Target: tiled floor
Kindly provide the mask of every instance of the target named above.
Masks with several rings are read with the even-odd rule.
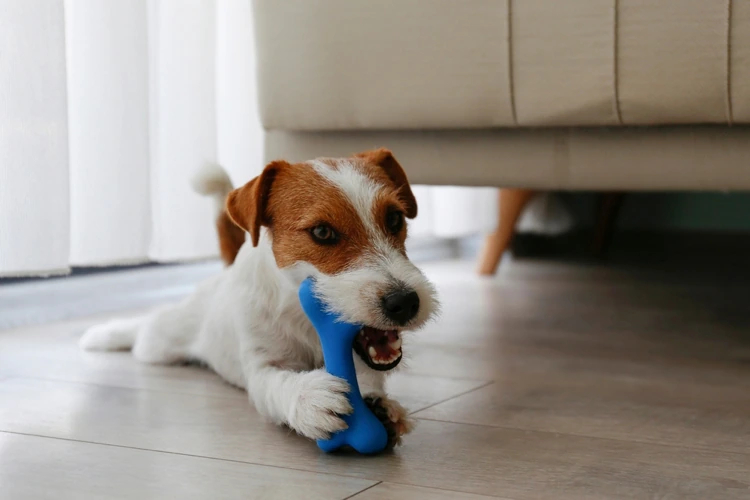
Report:
[[[419,418],[419,426],[395,452],[376,457],[324,455],[312,443],[261,421],[242,392],[226,385],[212,373],[195,367],[162,367],[137,364],[127,353],[82,353],[75,343],[84,328],[104,315],[0,332],[0,499],[170,498],[429,499],[572,499],[599,498],[750,499],[750,270],[705,260],[695,265],[675,264],[633,268],[507,261],[500,275],[492,280],[475,278],[470,264],[449,262],[425,266],[442,291],[444,316],[407,344],[409,373],[393,376],[389,390]]]

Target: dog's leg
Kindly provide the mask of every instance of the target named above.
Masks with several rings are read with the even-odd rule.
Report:
[[[83,349],[93,351],[132,350],[133,356],[141,362],[159,364],[170,364],[190,359],[189,349],[197,332],[194,318],[183,304],[169,307],[145,316],[123,319],[117,319],[89,328],[80,339],[79,344]]]
[[[169,306],[150,316],[148,320],[142,327],[139,332],[133,347],[133,356],[141,362],[156,364],[173,364],[191,359],[190,347],[197,335],[198,329],[195,318],[184,304]]]
[[[277,423],[286,424],[303,436],[313,439],[328,439],[333,432],[345,429],[347,425],[338,415],[351,414],[352,408],[347,397],[349,386],[347,382],[331,375],[321,369],[304,372],[300,372],[269,367],[252,370],[248,375],[247,391],[258,412]]]
[[[142,325],[147,321],[148,317],[134,317],[136,318],[115,319],[102,324],[95,325],[86,330],[86,331],[79,341],[79,345],[82,349],[90,351],[103,351],[130,350],[135,343],[138,332]]]
[[[409,417],[408,411],[398,402],[390,398],[383,393],[374,392],[364,396],[365,402],[373,413],[378,417],[387,430],[388,436],[388,443],[387,448],[392,448],[401,444],[402,436],[411,432],[415,426],[415,420]]]
[[[412,431],[415,425],[415,421],[409,417],[408,411],[399,403],[386,395],[385,386],[386,377],[385,373],[369,369],[362,360],[355,356],[355,362],[360,390],[364,397],[365,402],[371,410],[381,421],[386,428],[389,437],[388,448],[392,448],[400,444],[402,436]]]

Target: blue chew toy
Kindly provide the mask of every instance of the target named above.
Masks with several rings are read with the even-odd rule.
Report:
[[[327,311],[325,305],[316,296],[313,288],[314,284],[312,278],[307,278],[299,288],[299,297],[302,308],[320,337],[326,369],[328,373],[346,380],[351,388],[348,396],[353,409],[353,414],[341,416],[349,427],[334,434],[329,440],[317,440],[318,447],[325,452],[331,452],[348,445],[358,452],[364,454],[372,454],[385,450],[389,438],[384,426],[366,405],[359,390],[354,363],[352,349],[354,340],[361,327],[340,321],[336,315]]]

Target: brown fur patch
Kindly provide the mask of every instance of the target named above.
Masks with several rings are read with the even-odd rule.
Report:
[[[220,250],[220,254],[223,261],[227,266],[231,265],[234,261],[238,252],[245,241],[245,231],[235,224],[229,216],[226,211],[223,211],[216,221],[216,226],[219,239]]]
[[[300,261],[308,262],[325,274],[334,274],[342,271],[360,256],[371,245],[364,225],[353,206],[339,189],[318,175],[310,164],[295,164],[279,172],[271,190],[268,206],[268,211],[272,222],[271,229],[273,248],[277,263],[281,267],[286,267]],[[321,245],[313,240],[309,230],[320,224],[326,224],[332,227],[340,237],[340,241],[333,245]]]
[[[257,246],[259,239],[261,226],[268,226],[270,222],[267,207],[271,187],[278,172],[284,170],[290,166],[286,161],[275,161],[266,166],[260,176],[253,179],[240,188],[236,189],[229,193],[226,203],[226,211],[235,224],[250,233],[253,246]]]
[[[395,158],[390,150],[384,148],[356,153],[353,157],[365,160],[365,165],[368,172],[374,179],[385,185],[393,185],[396,189],[399,197],[404,205],[404,211],[407,218],[415,218],[418,212],[417,207],[417,203],[412,191],[407,177],[403,168]]]
[[[322,177],[307,163],[291,164],[281,161],[269,163],[261,175],[229,194],[227,201],[227,221],[218,220],[223,259],[229,263],[233,262],[241,245],[236,233],[224,227],[229,218],[237,225],[250,233],[253,245],[257,246],[261,226],[269,227],[277,265],[283,268],[301,261],[310,263],[323,273],[335,274],[344,270],[372,246],[369,235],[355,208],[340,189]],[[357,168],[384,188],[379,194],[372,208],[376,225],[398,250],[405,254],[406,225],[396,234],[391,234],[385,224],[389,210],[398,209],[411,219],[417,214],[417,205],[404,172],[389,150],[380,149],[354,155]],[[334,228],[341,240],[335,245],[322,245],[314,241],[309,231],[320,223]],[[318,160],[332,168],[338,168],[337,160],[331,158]]]
[[[407,236],[407,226],[405,220],[402,229],[394,234],[388,228],[386,223],[389,212],[393,210],[399,210],[405,213],[406,209],[402,200],[399,196],[398,192],[394,190],[383,190],[376,199],[373,208],[373,217],[378,229],[382,231],[387,237],[393,246],[402,254],[406,255],[405,243]]]

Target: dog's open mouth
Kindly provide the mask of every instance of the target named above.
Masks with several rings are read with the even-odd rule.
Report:
[[[399,330],[381,330],[369,327],[363,327],[356,337],[354,344],[354,350],[370,368],[380,371],[386,371],[395,368],[400,362],[402,358],[402,351],[401,347],[402,343]]]

